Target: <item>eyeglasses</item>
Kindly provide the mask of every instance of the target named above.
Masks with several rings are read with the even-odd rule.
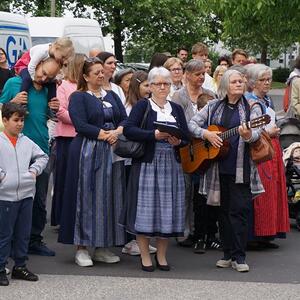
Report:
[[[150,84],[155,86],[156,87],[160,87],[158,88],[165,87],[170,87],[171,85],[171,83],[167,82],[160,82],[156,83],[152,83]]]
[[[170,69],[170,71],[176,73],[177,72],[181,72],[184,70],[181,68],[174,68]]]
[[[272,82],[272,78],[262,78],[257,80],[260,82],[263,83],[271,83]]]

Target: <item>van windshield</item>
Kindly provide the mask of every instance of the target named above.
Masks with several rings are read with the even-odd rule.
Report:
[[[40,44],[46,44],[51,43],[58,37],[32,37],[32,46],[34,46]]]

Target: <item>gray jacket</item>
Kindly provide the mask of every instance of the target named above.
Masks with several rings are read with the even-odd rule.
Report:
[[[35,185],[36,181],[34,177],[30,172],[34,172],[37,176],[40,175],[46,166],[48,161],[48,156],[42,151],[38,145],[37,145],[27,137],[22,134],[19,135],[15,148],[6,135],[2,132],[0,135],[0,201],[18,201],[30,197],[34,197],[35,193]]]

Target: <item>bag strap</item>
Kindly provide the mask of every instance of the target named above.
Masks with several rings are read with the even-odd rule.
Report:
[[[147,106],[145,111],[144,114],[141,124],[140,128],[143,129],[144,129],[147,117],[149,113],[150,109],[150,103],[148,99],[147,102]]]
[[[262,113],[263,114],[267,113],[266,112],[266,107],[261,103],[257,101],[258,102],[255,102],[250,105],[250,111],[255,105],[259,105],[261,107]]]

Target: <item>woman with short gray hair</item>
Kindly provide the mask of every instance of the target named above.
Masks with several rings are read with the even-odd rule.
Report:
[[[215,125],[227,128],[232,128],[237,127],[239,134],[233,135],[226,140],[230,146],[230,150],[226,156],[219,160],[212,162],[206,172],[205,177],[200,179],[200,184],[199,193],[203,194],[207,194],[207,203],[211,205],[220,206],[220,230],[224,254],[223,258],[217,261],[216,266],[222,268],[232,267],[240,272],[246,272],[250,270],[245,260],[246,256],[245,250],[247,241],[248,226],[248,209],[252,196],[264,192],[256,167],[250,158],[249,145],[257,140],[260,134],[259,130],[251,129],[246,126],[245,122],[261,115],[261,111],[259,107],[254,107],[251,111],[247,101],[243,96],[245,83],[240,72],[233,70],[228,70],[223,74],[218,91],[219,99],[210,101],[207,105],[194,116],[189,123],[190,132],[196,137],[205,140],[211,145],[216,148],[221,148],[224,142],[218,131],[211,131],[207,129],[207,125]]]
[[[141,255],[141,262],[142,270],[149,272],[154,271],[149,251],[149,239],[155,236],[157,249],[156,264],[157,268],[164,271],[170,270],[166,257],[168,242],[168,237],[182,236],[184,229],[184,185],[183,172],[178,156],[178,148],[187,144],[188,137],[183,135],[181,139],[156,129],[155,121],[177,126],[188,135],[188,130],[183,111],[180,106],[167,100],[170,89],[171,81],[170,72],[162,67],[154,67],[149,74],[148,80],[150,84],[151,98],[139,100],[132,110],[124,128],[124,134],[128,139],[145,143],[145,151],[142,157],[133,159],[128,185],[126,201],[122,211],[120,223],[125,226],[127,231],[136,235]],[[140,127],[146,111],[150,111],[147,115],[144,129]]]
[[[182,241],[178,241],[178,244],[185,247],[190,246],[194,246],[194,253],[204,253],[206,248],[214,242],[219,248],[221,244],[216,240],[215,235],[218,230],[216,224],[216,214],[215,209],[206,205],[206,197],[202,196],[197,193],[199,181],[198,175],[184,173],[186,198],[185,200],[186,212],[185,221],[186,227],[185,231],[186,239]],[[214,99],[217,96],[209,90],[203,88],[202,86],[205,79],[205,66],[202,60],[193,59],[188,61],[185,68],[186,85],[180,90],[174,93],[172,100],[175,103],[179,104],[184,110],[186,121],[189,122],[194,115],[204,106],[200,100],[201,96],[207,96]],[[207,216],[208,214],[211,218],[203,218],[203,216]],[[206,226],[209,221],[212,226]]]
[[[275,125],[275,111],[272,99],[267,95],[271,87],[272,77],[272,69],[266,65],[260,64],[256,64],[248,68],[247,76],[249,85],[252,89],[252,93],[247,93],[246,97],[250,104],[257,103],[260,105],[254,105],[261,109],[262,113],[270,114],[271,119],[271,123],[265,128],[271,138],[275,154],[273,159],[258,165],[258,171],[265,189],[265,193],[253,199],[251,207],[253,211],[253,223],[250,231],[252,235],[249,241],[249,247],[254,248],[278,248],[279,246],[271,242],[277,237],[284,238],[290,227],[289,223],[288,204],[286,189],[286,182],[284,166],[282,159],[282,152],[278,136],[281,130]]]

